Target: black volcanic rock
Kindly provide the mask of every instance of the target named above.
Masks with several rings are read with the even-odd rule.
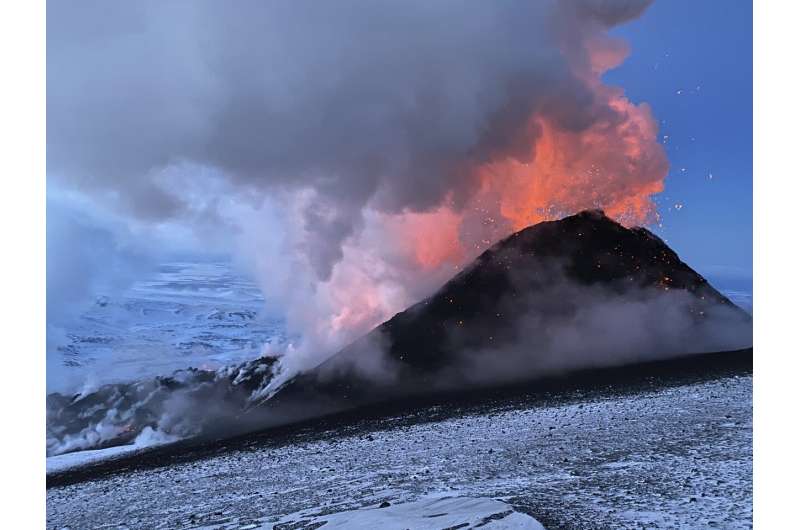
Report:
[[[552,222],[543,222],[518,232],[499,242],[480,256],[463,272],[450,281],[432,297],[400,313],[373,332],[387,335],[392,357],[419,368],[439,367],[446,363],[453,352],[452,331],[458,332],[457,346],[462,347],[490,347],[488,337],[502,336],[507,329],[514,326],[514,316],[525,311],[525,300],[538,291],[547,291],[553,281],[570,281],[583,286],[602,285],[624,296],[632,287],[683,290],[697,298],[694,316],[702,318],[704,308],[721,305],[733,308],[737,307],[687,265],[659,238],[644,228],[628,229],[606,217],[601,210],[592,210]],[[551,300],[548,310],[572,312],[576,300]]]

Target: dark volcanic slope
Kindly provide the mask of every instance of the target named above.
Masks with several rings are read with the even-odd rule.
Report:
[[[751,319],[685,263],[663,241],[644,228],[627,229],[598,211],[587,211],[553,222],[544,222],[515,233],[493,246],[431,297],[403,311],[308,374],[293,380],[268,404],[275,408],[297,399],[307,407],[309,395],[316,401],[342,405],[364,400],[381,399],[390,388],[400,392],[420,392],[472,383],[482,385],[525,379],[578,368],[623,364],[682,354],[733,349],[751,346]]]
[[[559,221],[541,223],[511,235],[485,252],[466,270],[454,278],[432,297],[395,316],[375,331],[388,337],[391,356],[418,367],[438,367],[447,362],[456,347],[492,347],[489,337],[504,336],[517,325],[513,318],[531,310],[531,298],[537,294],[548,295],[555,281],[571,281],[581,286],[602,285],[621,295],[630,293],[633,287],[642,288],[686,290],[696,298],[696,305],[691,307],[698,319],[703,319],[704,310],[716,305],[736,307],[685,263],[660,239],[644,228],[627,229],[607,217],[600,211],[586,211]],[[547,300],[547,307],[536,307],[547,311],[572,314],[583,299]]]

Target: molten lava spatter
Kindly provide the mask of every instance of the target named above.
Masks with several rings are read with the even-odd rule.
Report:
[[[524,137],[532,139],[526,150],[505,156],[501,153],[487,161],[475,164],[468,170],[472,179],[478,182],[477,190],[461,209],[439,210],[433,215],[407,214],[414,218],[414,252],[423,267],[432,268],[449,260],[462,263],[501,238],[513,232],[542,221],[556,219],[585,209],[600,208],[610,217],[627,226],[647,224],[655,220],[656,208],[652,197],[663,190],[668,164],[665,152],[658,140],[658,127],[647,104],[635,104],[628,100],[621,89],[604,85],[600,78],[608,69],[622,63],[628,49],[613,38],[593,38],[584,43],[586,62],[574,61],[574,75],[584,81],[592,99],[592,120],[587,123],[571,124],[558,117],[570,111],[556,108],[563,103],[555,101],[551,107],[536,108],[528,120]],[[452,234],[455,228],[459,234],[446,245],[441,243],[442,234]],[[484,230],[474,230],[476,224],[484,226]],[[466,220],[478,217],[478,222]]]

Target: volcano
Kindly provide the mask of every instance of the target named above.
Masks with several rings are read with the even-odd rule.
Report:
[[[399,313],[312,370],[287,378],[277,358],[264,358],[216,372],[191,370],[150,382],[107,385],[90,394],[71,397],[52,394],[48,398],[48,448],[82,449],[127,443],[148,427],[180,435],[204,433],[210,426],[227,432],[256,429],[406,396],[535,381],[539,378],[581,370],[627,365],[694,354],[749,348],[752,343],[752,317],[725,297],[678,257],[662,240],[644,228],[626,228],[597,209],[523,229],[495,244],[428,298]],[[169,424],[165,418],[181,418]]]
[[[539,223],[515,233],[492,246],[433,295],[398,314],[311,371],[294,378],[265,403],[271,408],[285,406],[285,402],[314,400],[334,407],[385,398],[391,393],[424,393],[432,390],[501,384],[580,369],[628,364],[696,353],[746,348],[752,345],[752,318],[685,263],[663,241],[645,228],[629,229],[607,217],[601,210],[588,210],[556,221]]]

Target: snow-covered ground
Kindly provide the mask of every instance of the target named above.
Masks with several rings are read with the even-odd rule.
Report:
[[[118,298],[99,297],[96,303],[64,330],[58,356],[52,356],[47,362],[63,362],[67,368],[59,373],[71,382],[85,380],[90,386],[123,380],[133,380],[169,374],[176,370],[192,367],[214,369],[257,357],[266,342],[285,341],[284,324],[279,315],[271,315],[258,287],[248,278],[238,272],[228,263],[190,263],[164,263],[151,276],[136,283]]]
[[[336,426],[325,430],[313,426],[298,430],[289,441],[254,438],[245,445],[221,446],[209,455],[155,468],[124,472],[47,490],[48,528],[199,528],[225,530],[267,527],[290,520],[304,524],[282,528],[315,528],[305,523],[315,518],[339,521],[362,521],[384,502],[402,505],[436,497],[494,499],[512,506],[517,513],[530,515],[549,528],[749,528],[752,524],[752,376],[741,375],[679,386],[657,387],[631,395],[606,392],[575,395],[567,401],[548,404],[522,397],[497,399],[480,407],[430,407],[388,418]]]

